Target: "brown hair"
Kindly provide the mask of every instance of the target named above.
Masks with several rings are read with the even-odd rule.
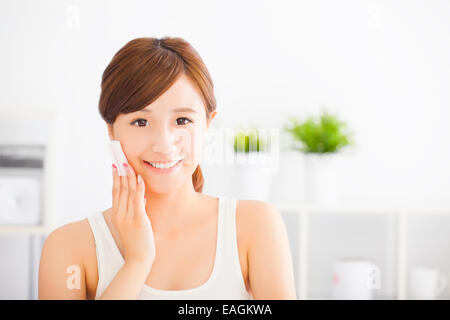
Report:
[[[216,110],[213,81],[206,67],[197,51],[184,39],[177,37],[164,37],[160,39],[147,37],[145,38],[138,38],[130,41],[115,54],[103,73],[101,85],[101,93],[99,103],[99,112],[106,123],[112,125],[120,113],[131,113],[142,109],[153,102],[168,89],[177,79],[180,75],[185,74],[197,85],[201,93],[205,105],[207,121],[209,121],[211,112]],[[193,185],[196,192],[202,192],[204,180],[199,164],[192,176]]]

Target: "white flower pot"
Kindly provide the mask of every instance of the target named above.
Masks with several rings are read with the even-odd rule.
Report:
[[[304,178],[305,186],[304,188],[305,194],[304,194],[306,203],[311,204],[333,205],[338,203],[340,192],[340,181],[341,177],[338,164],[339,162],[339,154],[326,154],[304,153]]]
[[[303,197],[304,191],[303,158],[300,152],[293,150],[284,150],[279,153],[279,162],[277,170],[272,178],[272,185],[271,194],[274,201],[282,203],[288,203],[292,204],[304,201]]]
[[[270,197],[271,175],[267,165],[268,158],[266,154],[255,152],[251,152],[249,153],[236,153],[235,156],[234,173],[235,181],[233,193],[238,199],[247,199],[268,201]]]

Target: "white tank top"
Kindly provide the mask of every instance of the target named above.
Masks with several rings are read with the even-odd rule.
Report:
[[[236,227],[236,198],[219,197],[219,202],[216,250],[214,267],[209,279],[203,284],[194,288],[182,290],[162,290],[156,289],[144,284],[138,299],[143,300],[194,300],[198,299],[209,300],[223,299],[224,300],[253,300],[252,295],[246,290],[244,280],[242,276],[238,251]],[[98,299],[124,264],[124,260],[110,231],[106,223],[103,213],[101,211],[87,217],[95,239],[98,273],[98,283],[95,298]]]

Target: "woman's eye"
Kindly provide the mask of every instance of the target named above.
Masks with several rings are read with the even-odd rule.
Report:
[[[177,119],[177,124],[181,125],[185,125],[189,123],[193,123],[194,122],[189,119],[184,117]],[[144,119],[137,119],[131,123],[133,125],[138,124],[137,126],[139,127],[145,126],[146,121],[148,124],[148,121]],[[144,124],[142,126],[139,124]],[[182,120],[183,121],[178,121],[178,120]]]
[[[187,121],[188,122],[184,124],[191,123],[193,122],[189,119],[187,118],[182,117],[184,118],[179,118],[176,120],[183,119]]]
[[[144,125],[146,121],[147,123],[147,120],[143,119],[138,119],[134,121],[130,124],[140,123],[144,123]],[[138,127],[141,127],[139,124]]]

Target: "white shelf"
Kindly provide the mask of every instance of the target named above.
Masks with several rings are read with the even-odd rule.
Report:
[[[51,231],[49,227],[43,226],[0,226],[0,235],[7,234],[19,234],[38,235],[48,235]]]
[[[299,232],[298,273],[298,280],[297,287],[299,291],[298,296],[299,300],[304,300],[308,299],[308,252],[309,226],[308,219],[309,215],[317,213],[348,214],[376,214],[395,215],[397,222],[396,226],[397,264],[397,287],[396,300],[403,300],[407,298],[407,216],[415,214],[436,214],[443,215],[450,214],[450,209],[405,208],[393,207],[375,207],[339,205],[340,206],[315,205],[288,203],[270,202],[279,210],[285,212],[292,212],[299,215],[299,224],[298,228]]]

